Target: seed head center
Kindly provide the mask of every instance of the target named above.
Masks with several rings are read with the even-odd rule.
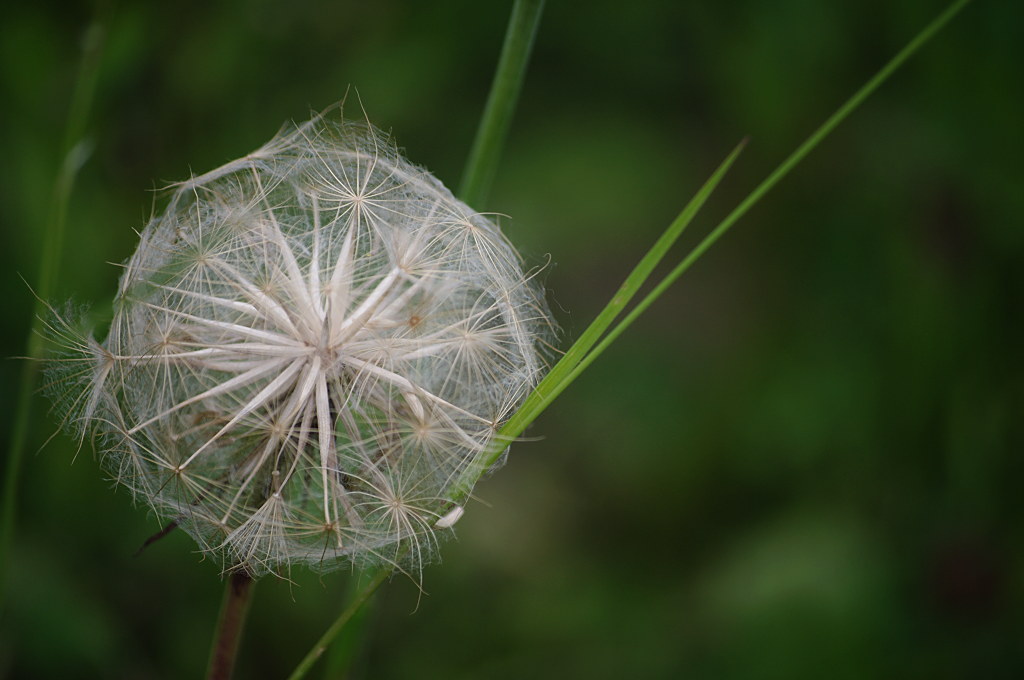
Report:
[[[327,367],[334,364],[338,357],[339,353],[339,347],[333,345],[327,342],[320,342],[314,349],[315,355],[319,356],[323,366]]]

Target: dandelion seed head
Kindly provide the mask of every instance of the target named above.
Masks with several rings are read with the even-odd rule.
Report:
[[[148,223],[121,277],[108,336],[101,343],[71,331],[72,323],[54,323],[65,350],[52,373],[73,375],[59,399],[73,428],[92,435],[107,469],[160,516],[176,522],[228,568],[244,568],[254,575],[285,572],[296,563],[325,571],[349,562],[383,562],[418,570],[435,551],[437,530],[449,528],[457,518],[452,495],[456,481],[492,443],[496,425],[512,415],[545,368],[542,351],[552,324],[540,289],[494,222],[460,202],[433,176],[402,158],[388,138],[368,124],[347,121],[336,108],[281,132],[262,149],[174,187],[167,208]]]

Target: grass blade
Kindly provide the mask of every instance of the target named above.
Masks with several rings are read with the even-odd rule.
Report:
[[[971,0],[958,0],[931,22],[909,43],[838,109],[771,173],[735,208],[600,342],[590,354],[577,364],[570,375],[566,377],[566,385],[560,385],[559,392],[585,369],[669,287],[745,214],[800,162],[813,149],[847,117],[908,58],[960,11]],[[544,405],[553,400],[553,395]]]
[[[459,481],[453,488],[452,500],[459,503],[466,497],[477,479],[500,455],[505,443],[515,438],[568,386],[567,380],[577,366],[633,298],[712,193],[745,146],[745,139],[732,151],[668,227],[626,278],[614,296],[527,398],[523,405],[504,425],[496,438],[497,449],[492,448],[484,452],[474,465],[466,469]]]
[[[466,498],[478,479],[500,456],[506,445],[525,430],[612,342],[751,208],[908,59],[968,4],[971,0],[957,0],[933,20],[840,107],[773,171],[724,219],[598,344],[597,340],[629,300],[620,300],[623,290],[665,237],[647,254],[610,302],[527,399],[519,410],[503,425],[490,449],[484,452],[472,467],[467,469],[454,489],[452,500],[460,503]],[[691,206],[700,207],[696,201],[706,189],[713,188],[719,173],[724,171],[738,152],[739,147],[722,165],[679,216],[677,223]],[[638,288],[650,273],[651,266],[636,286]],[[666,236],[672,229],[674,223],[666,231]]]
[[[460,199],[479,210],[485,204],[496,173],[501,150],[505,141],[525,74],[545,0],[515,0],[498,65],[482,118],[468,158],[462,181],[457,194]]]
[[[37,372],[44,347],[40,330],[47,311],[46,303],[55,291],[66,224],[68,207],[76,176],[89,153],[83,137],[98,77],[104,39],[103,27],[97,23],[87,29],[83,42],[83,49],[61,148],[61,166],[56,177],[50,211],[44,227],[43,242],[40,258],[33,319],[26,342],[26,359],[21,367],[16,404],[5,469],[2,514],[0,521],[0,611],[6,595],[6,578],[15,527],[20,469],[27,444]]]
[[[288,680],[298,680],[303,678],[333,642],[337,636],[346,625],[392,573],[392,568],[380,568],[357,594],[346,608],[329,627],[288,678]]]

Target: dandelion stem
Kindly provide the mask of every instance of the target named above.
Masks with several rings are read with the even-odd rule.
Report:
[[[461,185],[457,194],[461,200],[479,210],[485,203],[495,176],[502,147],[506,138],[524,77],[545,0],[515,0],[500,57],[482,118],[468,158]]]
[[[226,583],[208,666],[207,676],[208,680],[228,680],[232,677],[240,641],[249,609],[255,581],[245,571],[236,571],[231,574]]]
[[[348,622],[355,616],[376,591],[391,574],[393,569],[381,567],[358,593],[302,660],[288,678],[288,680],[298,680],[304,677],[316,662],[325,652]]]
[[[83,38],[83,49],[61,148],[61,165],[55,181],[50,212],[45,224],[36,289],[36,299],[31,327],[26,342],[26,361],[22,364],[4,479],[2,515],[0,522],[0,610],[6,595],[6,579],[15,525],[20,468],[27,443],[38,364],[44,349],[41,333],[47,309],[46,302],[53,294],[56,286],[69,203],[77,174],[88,157],[89,149],[83,138],[98,77],[104,39],[104,28],[97,21],[87,29]]]

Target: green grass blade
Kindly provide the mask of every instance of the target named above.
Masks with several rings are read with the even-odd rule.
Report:
[[[710,196],[745,146],[745,139],[732,151],[668,227],[626,278],[610,301],[527,398],[523,406],[507,421],[498,434],[497,442],[507,442],[519,435],[566,386],[564,382],[634,297]],[[452,499],[458,503],[468,494],[479,475],[499,458],[503,445],[496,450],[487,450],[474,465],[466,470],[453,490]]]
[[[302,660],[288,678],[288,680],[299,680],[304,677],[329,647],[348,622],[355,616],[376,591],[390,576],[392,572],[392,568],[380,568],[357,594],[346,608],[337,618]]]
[[[86,31],[82,55],[61,148],[61,166],[56,177],[50,211],[45,223],[38,275],[35,290],[37,297],[31,326],[26,342],[26,359],[21,366],[17,399],[5,468],[2,515],[0,522],[0,610],[6,597],[6,579],[15,525],[20,469],[27,444],[38,365],[44,349],[41,333],[42,321],[47,311],[46,302],[55,291],[70,199],[77,174],[88,155],[87,147],[82,141],[98,77],[104,37],[102,26],[94,24]]]
[[[501,150],[507,135],[524,78],[535,36],[545,0],[515,0],[498,65],[482,118],[466,164],[461,184],[457,194],[460,199],[479,210],[484,206],[496,173]]]
[[[562,384],[634,297],[710,196],[745,146],[744,139],[720,165],[629,274],[613,297],[530,395],[523,407],[506,425],[509,431],[503,431],[504,436],[514,437],[521,433],[517,422],[520,413],[526,412],[525,417],[541,405],[546,405],[563,389]]]
[[[368,633],[367,627],[368,619],[373,603],[372,599],[368,599],[360,609],[355,612],[343,629],[344,635],[340,635],[331,642],[324,658],[322,677],[326,680],[340,680],[352,676],[352,668],[359,656]],[[352,573],[347,586],[347,600],[354,601],[377,574],[367,571]]]
[[[847,117],[905,61],[958,13],[971,0],[958,0],[931,22],[925,28],[819,127],[764,180],[725,218],[600,342],[589,355],[576,365],[572,372],[565,380],[569,384],[584,370],[670,286],[686,271],[751,208]]]
[[[492,447],[483,453],[475,464],[466,470],[453,492],[452,501],[462,502],[472,489],[479,476],[499,458],[506,444],[518,436],[613,342],[673,283],[771,189],[908,59],[968,4],[971,0],[957,0],[933,20],[819,127],[764,180],[724,219],[614,328],[595,346],[596,341],[619,312],[611,314],[609,307],[618,302],[622,289],[552,370],[500,430]],[[738,150],[723,164],[726,169]]]
[[[720,165],[630,273],[610,301],[539,384],[520,411],[531,410],[531,401],[537,404],[553,399],[552,392],[572,371],[585,356],[634,297],[710,196],[745,146],[744,139]]]

